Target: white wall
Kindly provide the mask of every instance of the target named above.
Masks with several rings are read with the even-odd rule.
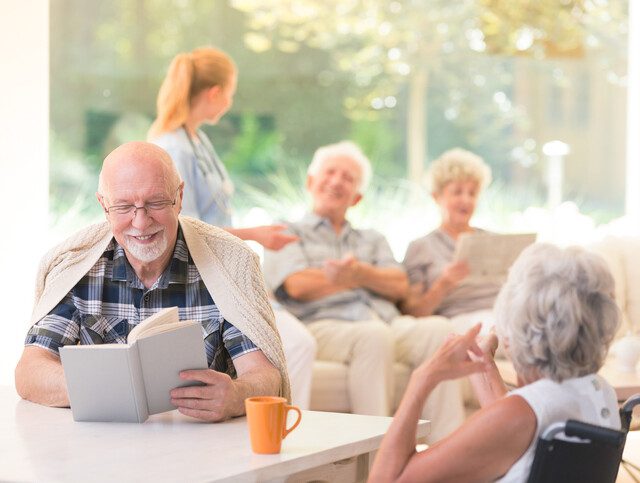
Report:
[[[626,184],[626,213],[636,224],[640,223],[640,30],[640,2],[630,0],[629,5],[628,73],[627,78],[628,91],[627,98],[627,161]]]
[[[0,385],[13,384],[13,370],[21,351],[31,309],[36,265],[47,243],[48,177],[49,55],[49,13],[47,0],[9,0],[2,2],[0,9],[0,88],[0,209],[2,215],[2,229],[0,233],[0,373]]]

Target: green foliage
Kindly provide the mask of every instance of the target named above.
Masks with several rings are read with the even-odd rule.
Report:
[[[628,0],[596,1],[572,0],[512,0],[508,1],[496,0],[478,0],[480,24],[484,37],[487,52],[511,55],[523,55],[538,58],[574,58],[584,56],[589,48],[599,48],[626,31],[628,4]]]
[[[69,148],[53,131],[50,136],[50,210],[51,216],[50,223],[52,227],[56,227],[69,233],[101,218],[102,212],[95,197],[99,170],[97,162],[87,162],[85,155]]]
[[[248,111],[234,117],[239,118],[238,127],[235,133],[231,133],[223,127],[212,127],[207,129],[215,143],[216,147],[223,157],[227,169],[239,177],[249,176],[254,177],[260,174],[270,173],[274,171],[278,160],[282,155],[282,133],[268,128],[255,113]]]
[[[626,51],[626,0],[582,2],[471,0],[438,0],[345,2],[341,0],[119,0],[112,2],[88,2],[80,0],[51,0],[51,206],[57,220],[79,221],[100,216],[93,196],[100,164],[106,152],[124,141],[144,138],[160,83],[174,54],[203,45],[216,45],[231,54],[240,69],[239,85],[233,109],[215,126],[206,128],[239,189],[234,201],[240,212],[259,205],[276,216],[290,214],[293,201],[304,207],[304,172],[316,147],[343,139],[354,139],[371,159],[376,175],[370,192],[354,214],[366,222],[383,218],[385,207],[404,213],[409,206],[415,219],[431,205],[429,199],[418,202],[423,190],[405,180],[411,105],[416,71],[428,72],[424,108],[428,121],[421,134],[427,150],[424,163],[457,145],[481,154],[493,168],[499,193],[488,219],[544,199],[542,144],[557,135],[575,147],[577,143],[564,137],[567,132],[584,139],[586,120],[595,90],[587,91],[570,117],[546,127],[545,97],[526,98],[542,86],[557,85],[558,101],[554,107],[572,106],[573,81],[585,78],[593,85],[607,85],[607,71],[618,67],[617,78],[622,79],[625,71],[617,63]],[[567,186],[579,187],[568,194],[604,219],[620,212],[621,189],[602,195],[598,179],[587,187],[581,178],[567,171]],[[589,44],[580,51],[568,49],[572,60],[544,61],[566,38],[566,28],[580,28],[579,41]],[[566,162],[589,166],[619,158],[604,148]],[[601,104],[591,116],[598,121],[617,111],[605,111]],[[518,57],[493,55],[495,44],[504,44],[500,54],[518,52]],[[608,99],[622,91],[606,90],[595,97]],[[525,49],[529,33],[534,42]],[[555,13],[562,21],[556,26]]]
[[[393,126],[393,120],[383,119],[373,121],[365,120],[357,120],[352,122],[351,127],[351,131],[347,138],[358,144],[369,157],[376,176],[387,178],[388,177],[401,178],[405,174],[406,168],[404,158],[402,155],[404,146],[403,141],[397,134],[397,127]]]

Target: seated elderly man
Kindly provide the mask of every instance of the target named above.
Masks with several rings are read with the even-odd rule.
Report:
[[[124,343],[130,330],[150,315],[168,306],[178,306],[181,320],[201,321],[209,369],[182,372],[184,379],[200,381],[204,385],[172,389],[172,401],[182,414],[210,421],[218,421],[244,414],[244,398],[256,395],[279,395],[290,397],[284,356],[256,256],[245,244],[220,229],[186,217],[179,217],[183,194],[183,184],[168,154],[156,145],[134,141],[115,149],[105,160],[100,174],[98,198],[108,221],[79,232],[52,250],[42,262],[38,276],[36,300],[32,322],[15,375],[17,392],[25,399],[51,406],[69,406],[69,399],[59,355],[59,347],[69,344]]]
[[[451,339],[429,360],[414,371],[400,406],[377,454],[370,478],[371,482],[491,481],[510,482],[526,482],[532,465],[538,436],[553,423],[573,419],[596,425],[619,429],[621,424],[614,390],[598,373],[604,362],[608,348],[619,324],[620,314],[614,299],[614,281],[604,260],[579,248],[560,249],[551,245],[538,244],[528,247],[514,264],[496,302],[496,326],[499,335],[523,385],[508,394],[490,357],[496,344],[486,344],[494,335],[477,344],[476,339],[480,329],[479,323],[465,334]],[[482,408],[456,431],[436,445],[420,453],[415,452],[415,433],[422,403],[441,381],[471,374]]]
[[[265,253],[264,268],[267,283],[284,306],[306,324],[318,343],[318,359],[346,363],[349,369],[348,382],[352,410],[357,414],[389,415],[394,359],[414,368],[434,352],[451,330],[447,320],[441,317],[422,319],[400,316],[394,304],[405,294],[408,286],[407,277],[401,265],[396,262],[384,237],[375,231],[352,228],[346,217],[348,209],[360,201],[371,174],[370,162],[357,146],[349,141],[318,148],[308,169],[307,188],[312,198],[314,211],[298,222],[289,224],[290,232],[300,238],[279,251]],[[440,439],[460,424],[464,416],[459,384],[453,381],[439,387],[424,409],[423,416],[432,420],[431,440]]]

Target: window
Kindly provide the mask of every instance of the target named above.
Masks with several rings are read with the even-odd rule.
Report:
[[[421,184],[420,170],[446,149],[459,146],[481,154],[494,170],[494,181],[478,210],[477,222],[489,228],[508,231],[520,228],[512,220],[529,207],[544,207],[547,199],[546,158],[541,149],[546,142],[559,139],[571,147],[564,160],[563,199],[575,202],[580,211],[602,224],[623,214],[625,190],[625,76],[626,16],[625,3],[611,2],[585,9],[582,19],[600,27],[573,37],[567,55],[558,52],[563,39],[549,39],[541,26],[518,28],[511,54],[500,44],[507,21],[490,31],[480,20],[479,8],[492,8],[495,19],[503,15],[500,2],[437,2],[429,9],[399,2],[368,2],[367,13],[354,10],[360,7],[320,1],[265,3],[251,1],[137,0],[92,3],[79,0],[51,1],[51,208],[58,226],[80,225],[102,216],[93,195],[102,158],[114,147],[128,140],[143,139],[154,114],[156,93],[173,55],[203,45],[214,45],[228,52],[239,66],[240,76],[235,105],[219,124],[206,129],[239,189],[234,201],[238,223],[290,217],[304,210],[303,174],[315,148],[344,138],[356,141],[373,160],[375,175],[371,189],[353,217],[388,234],[398,255],[409,241],[436,226],[439,214]],[[424,152],[409,180],[410,150],[407,132]],[[304,15],[305,23],[287,23],[291,16]],[[562,1],[559,15],[574,15]]]

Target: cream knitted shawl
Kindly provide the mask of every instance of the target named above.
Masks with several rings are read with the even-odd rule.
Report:
[[[224,318],[234,325],[254,343],[280,372],[282,381],[280,395],[290,399],[290,389],[284,354],[279,334],[275,327],[273,311],[269,302],[262,273],[260,269],[257,255],[245,244],[237,238],[222,230],[192,218],[180,216],[180,224],[190,253],[208,290]],[[49,251],[41,261],[36,280],[35,302],[31,320],[31,326],[52,310],[93,266],[103,253],[113,237],[108,222],[103,222],[83,229]]]

